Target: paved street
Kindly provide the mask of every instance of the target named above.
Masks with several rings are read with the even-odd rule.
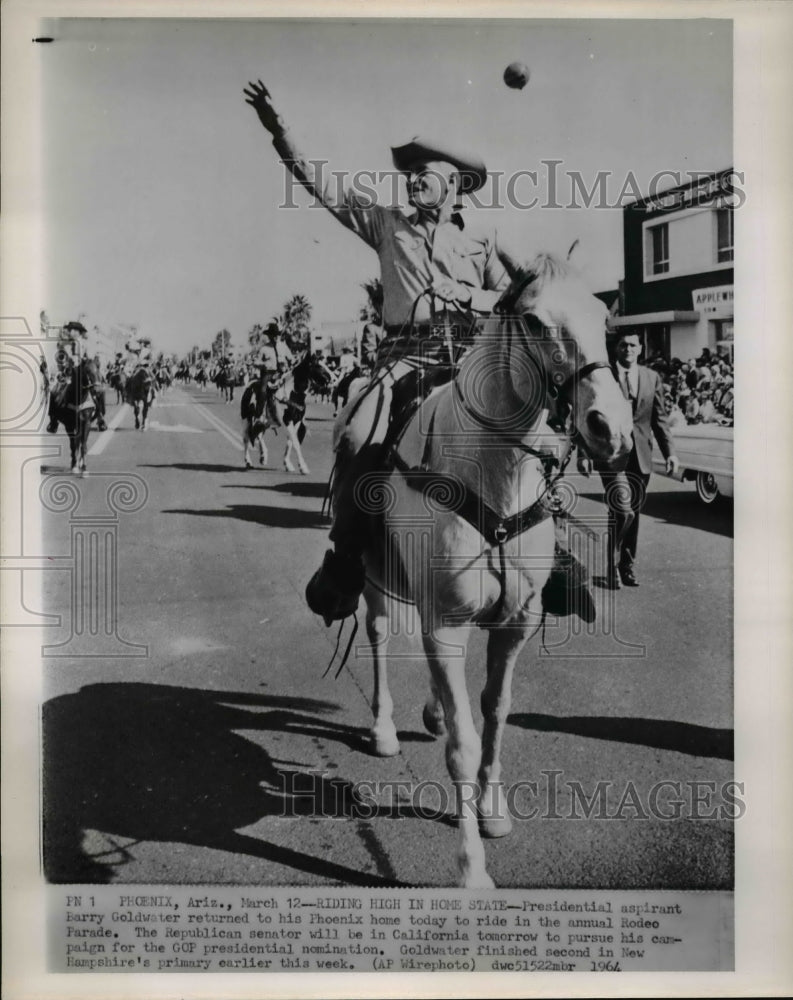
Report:
[[[312,403],[305,451],[311,475],[286,474],[280,466],[284,437],[268,434],[269,467],[244,472],[238,440],[238,399],[224,406],[214,389],[173,388],[153,409],[148,432],[135,432],[129,408],[108,408],[115,429],[103,437],[93,431],[88,479],[74,481],[84,497],[76,514],[103,510],[109,483],[127,473],[141,477],[148,491],[144,506],[117,516],[118,639],[105,637],[97,655],[45,658],[45,807],[48,874],[55,880],[75,882],[408,885],[454,885],[456,836],[441,808],[449,786],[442,745],[423,730],[421,715],[428,673],[415,635],[394,637],[391,679],[402,749],[400,756],[380,760],[367,753],[371,665],[361,641],[340,676],[324,675],[337,635],[306,609],[302,590],[325,549],[327,525],[320,512],[330,463],[331,409]],[[497,886],[724,888],[732,886],[732,823],[713,816],[732,771],[732,563],[731,508],[701,506],[691,486],[653,477],[640,537],[639,590],[596,591],[600,613],[592,634],[549,619],[543,654],[537,637],[523,651],[516,674],[503,754],[505,783],[523,782],[514,800],[523,815],[510,837],[486,844],[489,870]],[[62,625],[45,630],[50,646],[69,640],[76,573],[45,573],[46,610],[63,615]],[[572,523],[594,547],[604,524],[597,480],[574,480],[581,492]],[[67,510],[46,512],[47,553],[56,558],[70,556],[74,527]],[[471,643],[467,675],[475,709],[484,669],[484,634],[476,632]],[[378,785],[367,810],[355,809],[353,783]],[[591,798],[602,781],[600,806],[586,819],[572,782]],[[63,454],[43,470],[68,480],[68,442],[62,434]],[[92,550],[86,557],[101,575],[103,555]],[[111,650],[144,655],[107,656]]]

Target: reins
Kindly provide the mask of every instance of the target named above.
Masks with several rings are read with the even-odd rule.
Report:
[[[476,411],[467,400],[460,384],[459,368],[452,383],[455,399],[474,422],[488,432],[498,434],[500,441],[538,459],[542,465],[545,484],[541,494],[533,503],[514,514],[503,516],[457,477],[430,470],[430,463],[433,441],[435,410],[430,419],[420,466],[410,466],[399,453],[398,448],[408,423],[390,449],[389,461],[404,479],[407,485],[463,519],[475,529],[489,546],[498,552],[499,597],[487,619],[479,622],[480,627],[492,627],[502,612],[506,590],[506,544],[564,509],[564,502],[554,489],[563,476],[572,455],[572,435],[568,433],[566,453],[561,460],[554,454],[525,440],[537,430],[537,424],[521,436],[505,432],[503,422]],[[578,383],[598,369],[610,367],[608,361],[602,360],[588,363],[576,369],[558,386],[552,383],[543,364],[539,363],[543,377],[542,381],[547,393],[566,400]],[[513,309],[523,291],[537,275],[530,273],[522,278],[508,296],[501,300],[498,310],[502,315]],[[527,355],[536,364],[523,318],[518,317]]]

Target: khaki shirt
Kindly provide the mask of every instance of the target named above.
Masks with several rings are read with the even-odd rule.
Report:
[[[418,213],[408,216],[400,208],[371,204],[371,199],[347,186],[328,183],[323,186],[314,163],[308,161],[297,152],[289,136],[285,134],[274,141],[275,147],[292,173],[339,221],[358,235],[378,253],[384,294],[383,319],[386,326],[402,325],[410,320],[413,307],[416,302],[415,322],[431,322],[433,305],[429,296],[419,297],[429,286],[440,279],[450,279],[468,286],[471,290],[471,311],[489,314],[510,281],[502,263],[506,260],[518,265],[512,256],[499,248],[495,228],[467,222],[456,212],[450,221],[435,225],[420,221]],[[445,304],[438,299],[433,307],[439,312]]]
[[[262,345],[260,353],[260,360],[269,370],[274,371],[281,365],[291,366],[293,359],[292,353],[285,343],[279,342],[277,346],[277,356],[275,346],[270,342]]]

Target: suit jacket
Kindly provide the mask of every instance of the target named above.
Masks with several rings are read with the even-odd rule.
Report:
[[[634,447],[627,463],[628,467],[648,476],[652,471],[652,440],[654,436],[665,459],[674,453],[674,444],[665,407],[664,394],[662,381],[658,373],[642,365],[637,365],[638,377],[637,396],[633,406],[633,431]],[[621,383],[622,369],[616,364],[613,369],[616,378]]]

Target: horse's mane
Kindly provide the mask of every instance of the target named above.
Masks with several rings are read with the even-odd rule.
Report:
[[[531,285],[533,297],[537,298],[548,284],[554,281],[565,279],[576,273],[567,260],[547,252],[541,252],[517,270],[497,305],[497,311],[511,312],[526,289]]]
[[[511,288],[517,282],[531,276],[531,282],[537,293],[541,292],[546,284],[553,281],[570,277],[574,272],[569,262],[565,259],[547,252],[541,252],[521,269],[511,284]]]
[[[539,278],[545,279],[562,277],[566,277],[573,273],[573,268],[567,259],[550,253],[542,252],[536,256],[529,266],[529,270],[537,274]]]

